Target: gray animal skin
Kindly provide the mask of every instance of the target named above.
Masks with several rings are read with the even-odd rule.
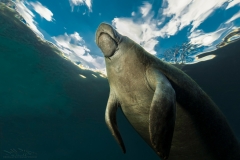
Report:
[[[224,116],[215,104],[207,95],[190,77],[180,70],[169,64],[162,61],[149,53],[132,40],[127,37],[120,34],[108,24],[102,23],[97,30],[96,35],[96,43],[102,51],[105,57],[106,69],[110,87],[110,92],[105,115],[106,122],[111,132],[121,147],[124,153],[126,152],[125,147],[117,126],[116,117],[117,108],[120,107],[128,120],[134,128],[141,136],[155,151],[161,159],[178,160],[240,160],[240,148],[238,142]]]

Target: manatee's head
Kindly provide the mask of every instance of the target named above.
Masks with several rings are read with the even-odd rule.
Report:
[[[118,47],[121,42],[123,36],[116,31],[112,26],[105,23],[101,23],[97,30],[96,35],[96,43],[98,46],[102,51],[104,55],[104,57],[109,58],[113,56],[118,49]]]
[[[96,43],[103,53],[103,54],[105,58],[106,67],[108,75],[108,79],[110,74],[111,74],[112,76],[114,71],[114,74],[118,74],[124,70],[124,71],[128,72],[128,68],[130,67],[129,63],[134,64],[138,62],[142,63],[140,64],[145,64],[145,61],[147,61],[146,57],[147,53],[146,52],[142,47],[132,40],[126,36],[124,36],[120,34],[110,25],[105,23],[101,23],[98,28],[96,32]],[[130,70],[134,72],[134,68],[130,68],[132,69]]]

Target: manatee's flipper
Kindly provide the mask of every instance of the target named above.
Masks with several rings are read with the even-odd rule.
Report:
[[[159,71],[155,69],[148,69],[147,73],[147,77],[150,87],[154,90],[154,94],[151,105],[149,115],[149,125],[150,139],[154,149],[155,149],[158,155],[163,159],[167,159],[170,151],[173,134],[175,124],[176,112],[176,107],[175,105],[176,101],[175,92],[172,87],[170,83],[164,75]]]
[[[115,94],[110,91],[109,99],[108,100],[106,109],[105,114],[105,119],[106,123],[112,134],[118,143],[121,147],[124,153],[126,153],[126,151],[123,141],[119,132],[118,129],[116,118],[116,114],[118,106],[118,103],[116,99]]]

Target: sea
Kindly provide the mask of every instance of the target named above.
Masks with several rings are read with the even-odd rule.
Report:
[[[126,147],[127,152],[124,155],[109,131],[105,123],[104,115],[109,93],[109,86],[107,78],[102,76],[101,73],[83,69],[74,64],[70,61],[62,56],[55,46],[48,42],[43,41],[38,37],[23,23],[15,16],[14,12],[6,8],[1,7],[0,16],[0,160],[14,159],[43,160],[155,160],[159,159],[153,150],[148,146],[127,121],[121,110],[118,111],[117,116],[118,125]],[[237,138],[240,142],[240,48],[240,42],[239,40],[206,54],[215,54],[215,59],[190,65],[185,65],[180,68],[194,79],[213,100],[225,115]]]

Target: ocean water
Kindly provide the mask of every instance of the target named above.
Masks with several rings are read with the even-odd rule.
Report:
[[[0,116],[0,159],[28,159],[51,160],[100,160],[105,159],[126,160],[139,159],[137,160],[156,159],[160,159],[153,151],[140,137],[133,129],[127,121],[120,110],[118,113],[118,123],[127,151],[124,155],[121,150],[108,130],[104,120],[104,114],[109,92],[109,87],[107,79],[100,76],[100,74],[87,70],[82,70],[71,62],[62,57],[60,52],[50,44],[42,41],[27,27],[16,18],[14,12],[5,8],[0,8]],[[224,113],[239,140],[240,140],[240,98],[240,65],[239,61],[240,57],[240,40],[208,54],[214,54],[218,56],[212,60],[191,65],[185,65],[182,69],[194,79],[208,94],[215,102]],[[84,75],[86,78],[79,76]]]

